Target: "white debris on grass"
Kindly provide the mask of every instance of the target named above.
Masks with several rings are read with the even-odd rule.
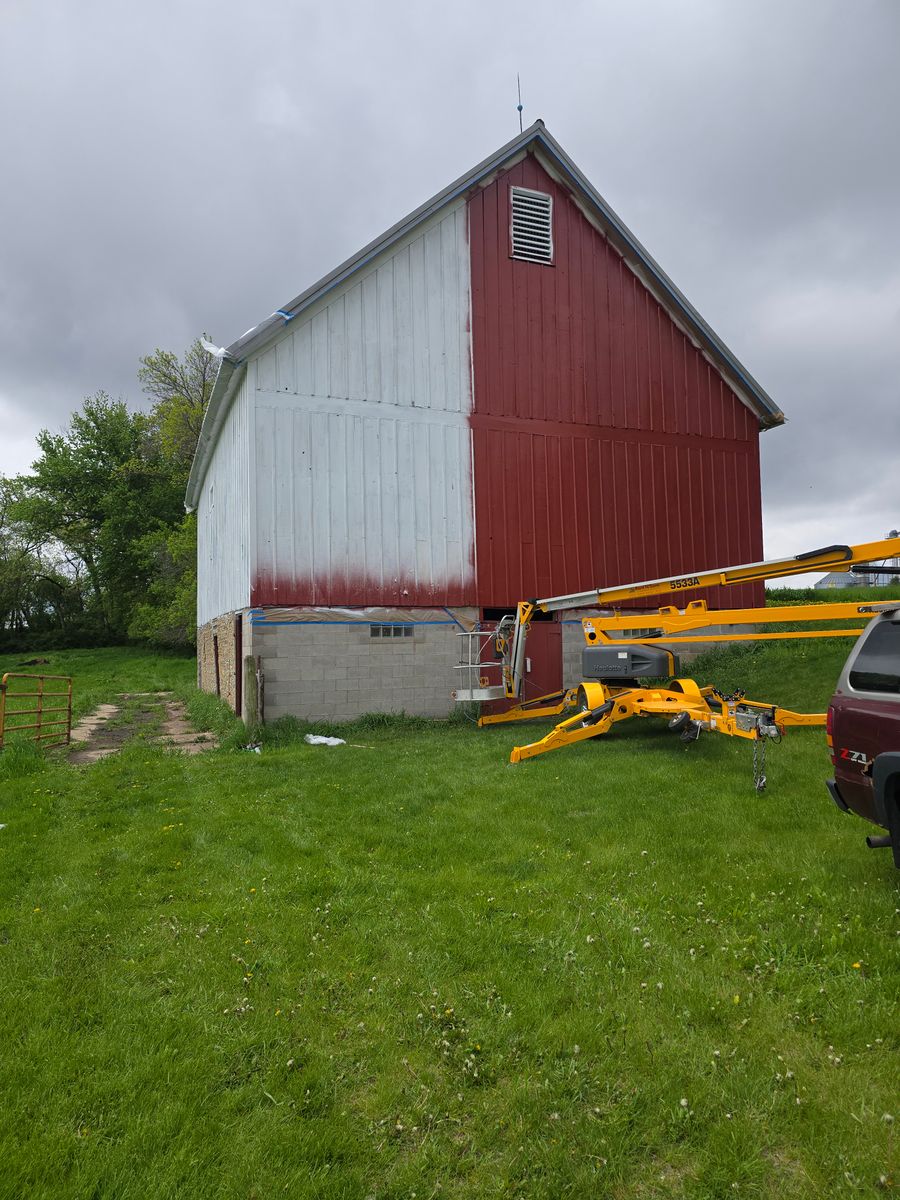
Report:
[[[304,739],[307,744],[314,745],[324,745],[331,746],[346,745],[345,739],[320,735],[306,734]]]

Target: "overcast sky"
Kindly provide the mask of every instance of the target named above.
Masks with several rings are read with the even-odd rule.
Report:
[[[700,312],[786,413],[790,424],[762,435],[766,557],[839,541],[870,540],[900,523],[900,0],[594,0],[590,3],[392,2],[118,2],[0,0],[0,473],[27,469],[39,428],[60,429],[85,397],[101,389],[139,405],[138,358],[159,346],[181,352],[200,331],[225,345],[517,133],[516,72],[521,74],[526,126],[539,117]]]

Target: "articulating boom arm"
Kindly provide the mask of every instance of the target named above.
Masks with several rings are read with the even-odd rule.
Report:
[[[506,646],[503,665],[503,680],[506,696],[521,699],[525,670],[525,646],[529,622],[536,611],[547,613],[583,607],[612,607],[628,601],[716,586],[726,586],[819,571],[848,571],[857,566],[900,555],[900,536],[860,545],[836,545],[786,558],[705,571],[639,583],[599,588],[584,592],[538,600],[523,601],[518,604],[515,618],[505,617],[498,631]]]

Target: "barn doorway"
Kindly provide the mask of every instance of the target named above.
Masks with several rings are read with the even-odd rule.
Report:
[[[550,693],[561,691],[563,687],[562,628],[556,614],[538,613],[533,615],[527,641],[525,678],[523,700],[531,700]],[[515,611],[515,604],[504,608],[487,608],[482,610],[481,617],[485,626],[492,626],[505,615]],[[481,711],[485,715],[503,712],[512,707],[512,701],[500,700],[483,703]],[[484,653],[485,659],[493,653],[489,646]]]

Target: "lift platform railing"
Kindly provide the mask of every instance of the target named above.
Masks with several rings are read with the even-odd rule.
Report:
[[[23,674],[10,672],[3,675],[0,685],[0,750],[9,735],[22,733],[26,738],[46,747],[67,744],[71,741],[72,710],[72,678],[64,676]],[[26,690],[20,690],[17,681],[26,681]],[[46,687],[49,680],[51,687]]]

